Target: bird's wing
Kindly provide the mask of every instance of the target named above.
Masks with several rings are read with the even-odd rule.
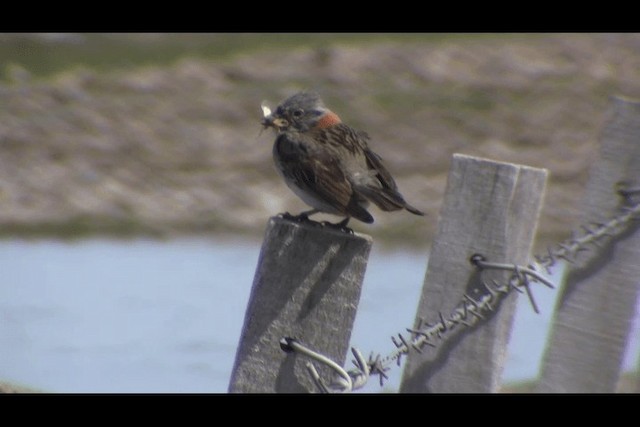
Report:
[[[279,136],[274,148],[279,151],[279,160],[282,166],[282,171],[285,176],[301,189],[340,212],[345,212],[353,194],[352,187],[341,169],[339,161],[330,151],[314,149],[303,141],[292,139],[295,138],[287,133],[283,133]],[[303,147],[301,148],[290,149],[286,147]]]
[[[398,190],[397,185],[394,179],[382,162],[381,157],[369,148],[367,142],[369,138],[366,133],[356,131],[353,137],[354,141],[364,155],[365,165],[369,179],[361,180],[356,187],[356,191],[373,202],[380,208],[386,211],[402,209],[406,203],[404,199]]]
[[[344,141],[345,145],[352,153],[357,151],[363,154],[366,165],[363,165],[367,170],[370,176],[375,177],[375,182],[371,183],[373,187],[379,188],[379,186],[386,190],[397,191],[397,186],[392,176],[382,162],[382,158],[370,149],[367,142],[370,138],[366,132],[353,129],[347,125],[342,124],[335,127],[336,131],[340,133],[341,140]]]
[[[389,172],[382,163],[381,157],[367,148],[365,151],[367,162],[370,170],[375,171],[378,180],[382,186],[382,190],[371,188],[366,189],[358,188],[368,198],[378,205],[382,210],[394,210],[404,208],[410,212],[417,215],[424,215],[423,212],[406,202],[404,198],[398,190],[397,185]]]
[[[345,149],[360,160],[356,162],[357,178],[351,175],[353,189],[355,193],[373,202],[381,209],[387,211],[392,211],[404,208],[417,215],[424,215],[422,212],[407,203],[399,191],[396,183],[391,174],[384,165],[380,156],[371,150],[368,145],[369,136],[364,132],[356,130],[344,124],[339,124],[332,128]]]
[[[367,160],[367,164],[370,170],[374,171],[380,183],[384,189],[388,189],[393,191],[397,191],[397,185],[390,173],[383,164],[381,157],[367,147],[364,152]]]

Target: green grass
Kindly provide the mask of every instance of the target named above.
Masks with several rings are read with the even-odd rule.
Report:
[[[52,39],[41,36],[15,34],[0,36],[0,64],[5,65],[0,70],[0,79],[8,80],[7,65],[17,64],[37,77],[45,77],[71,68],[84,67],[101,71],[129,68],[146,65],[166,65],[187,56],[211,59],[224,59],[236,54],[273,49],[288,49],[300,47],[325,47],[335,44],[348,44],[396,42],[412,43],[425,42],[436,42],[448,39],[481,39],[501,37],[506,38],[522,37],[522,35],[488,34],[388,33],[378,34],[356,33],[343,34],[335,33],[312,33],[308,34],[278,33],[261,34],[257,33],[216,33],[212,34],[194,33],[161,34],[155,35],[133,34],[100,34],[93,33]]]
[[[46,221],[33,223],[11,222],[0,224],[0,239],[36,239],[51,238],[72,241],[98,237],[98,238],[133,239],[143,237],[162,240],[170,238],[175,235],[186,236],[200,236],[204,235],[219,236],[243,236],[247,238],[254,238],[259,230],[249,228],[226,222],[222,219],[213,215],[206,221],[196,224],[188,222],[182,223],[150,223],[134,217],[119,218],[97,215],[81,215],[60,221]]]
[[[110,236],[118,238],[132,238],[141,236],[156,237],[162,237],[159,232],[148,226],[130,219],[97,218],[82,216],[61,222],[43,222],[31,224],[19,223],[5,223],[0,228],[0,238],[14,238],[18,237],[28,239],[55,238],[74,240],[96,236]]]

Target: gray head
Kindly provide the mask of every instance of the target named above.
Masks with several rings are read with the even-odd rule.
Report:
[[[319,126],[323,127],[340,122],[339,118],[326,107],[320,97],[317,93],[304,91],[296,94],[288,98],[279,104],[275,111],[265,116],[262,122],[263,127],[272,127],[279,131],[295,131],[304,132]],[[327,119],[332,116],[332,120]]]

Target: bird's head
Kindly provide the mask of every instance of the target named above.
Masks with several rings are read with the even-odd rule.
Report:
[[[264,117],[261,124],[266,128],[271,127],[278,131],[290,131],[305,132],[313,129],[329,127],[341,122],[340,118],[325,106],[318,94],[314,92],[299,92],[279,104],[273,112],[263,103],[262,107]]]

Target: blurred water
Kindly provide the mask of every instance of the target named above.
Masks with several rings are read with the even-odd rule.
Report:
[[[0,379],[55,392],[226,392],[261,242],[235,242],[203,240],[148,241],[144,240],[126,241],[95,240],[72,243],[53,241],[2,241],[0,247]],[[380,251],[374,244],[351,342],[367,355],[371,350],[387,355],[394,348],[389,338],[412,324],[426,266],[426,254]],[[536,294],[542,315],[534,314],[525,299],[521,298],[505,373],[506,382],[536,376],[556,293],[539,286]],[[390,380],[382,390],[374,381],[362,391],[397,390],[402,369],[395,367],[389,372]],[[629,370],[634,366],[639,344],[635,339],[624,363]]]

